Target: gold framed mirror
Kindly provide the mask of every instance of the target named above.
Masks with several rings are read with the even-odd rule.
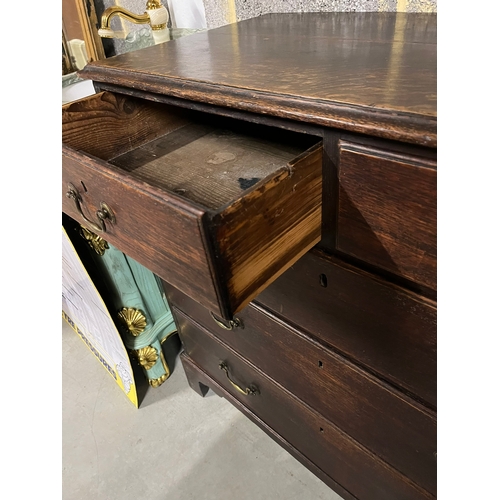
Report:
[[[98,34],[98,18],[93,0],[62,0],[62,15],[63,75],[69,73],[82,69],[87,62],[103,59],[106,57],[101,38]]]

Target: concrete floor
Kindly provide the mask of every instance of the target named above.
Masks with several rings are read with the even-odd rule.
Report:
[[[135,409],[83,342],[63,320],[62,335],[62,391],[63,402],[62,425],[63,461],[62,482],[63,500],[138,500],[199,500],[281,500],[341,500],[338,496],[229,403],[211,392],[204,399],[190,389],[178,357],[172,375],[161,387],[148,390],[140,408]]]

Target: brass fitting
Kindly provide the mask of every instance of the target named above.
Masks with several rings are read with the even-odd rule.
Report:
[[[115,36],[114,32],[110,26],[111,19],[115,16],[120,16],[135,24],[150,24],[153,30],[161,30],[166,28],[168,20],[168,11],[162,4],[160,0],[148,0],[146,6],[146,12],[143,14],[136,14],[120,6],[112,6],[106,9],[102,15],[101,20],[101,27],[98,31],[98,33],[101,37],[112,38]]]

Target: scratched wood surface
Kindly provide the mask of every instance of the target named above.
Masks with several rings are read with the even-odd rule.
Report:
[[[432,493],[436,494],[436,414],[386,384],[381,384],[377,378],[324,346],[296,328],[281,321],[279,317],[253,302],[238,314],[245,328],[234,331],[227,331],[216,325],[207,310],[173,287],[165,283],[164,288],[171,305],[182,312],[303,401],[384,460]]]
[[[435,147],[437,127],[436,95],[437,73],[436,15],[403,13],[302,13],[298,14],[270,14],[176,40],[87,65],[81,75],[99,82],[106,82],[162,94],[278,116]]]
[[[364,446],[347,435],[338,427],[284,388],[219,340],[210,332],[173,307],[186,355],[208,373],[213,380],[246,406],[294,447],[314,463],[323,471],[335,479],[356,498],[374,500],[429,500],[436,497],[404,476],[400,471],[383,461]],[[244,388],[252,384],[258,388],[260,394],[253,396],[242,395],[233,388],[223,371],[218,368],[220,361],[225,361],[234,380]]]
[[[303,152],[306,146],[300,147],[297,143],[296,135],[292,133],[280,133],[273,132],[271,141],[271,133],[262,127],[225,120],[220,123],[207,123],[201,122],[190,123],[140,147],[113,159],[110,163],[119,166],[141,180],[174,192],[209,209],[216,210],[240,196],[244,191],[263,179],[271,175]],[[302,143],[310,144],[310,140]]]

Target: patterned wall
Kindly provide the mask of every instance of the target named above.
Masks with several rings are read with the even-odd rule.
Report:
[[[255,17],[266,13],[307,12],[318,12],[341,11],[351,12],[376,11],[423,12],[437,12],[437,0],[314,0],[203,0],[208,28],[212,28],[233,22]]]
[[[437,12],[437,0],[163,0],[169,7],[176,22],[176,27],[185,28],[211,28],[273,12],[277,13],[292,12],[365,11]],[[105,8],[117,4],[137,13],[142,13],[147,0],[100,0],[101,5]],[[127,24],[127,29],[135,29],[133,25]],[[189,15],[190,10],[194,15]]]

